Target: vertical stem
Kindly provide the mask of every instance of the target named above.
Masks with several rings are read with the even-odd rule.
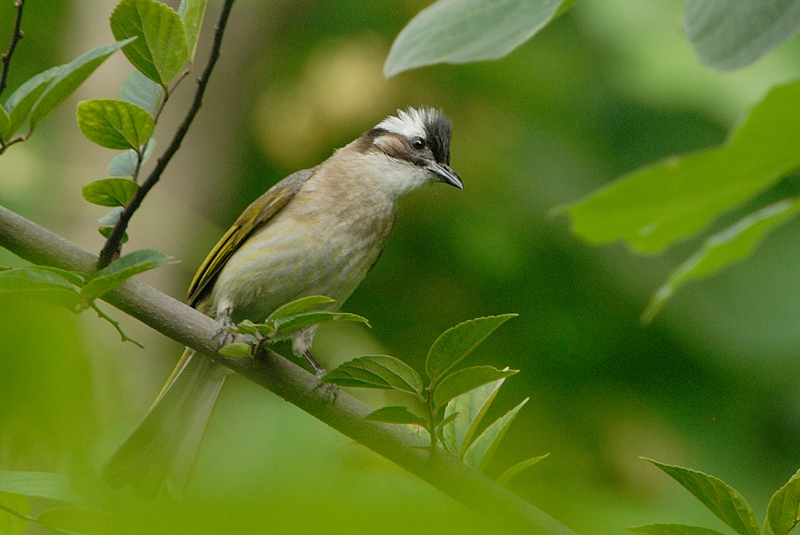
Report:
[[[21,23],[24,4],[24,0],[15,0],[14,5],[17,11],[14,28],[8,50],[0,57],[2,61],[2,71],[0,74],[0,95],[7,88],[7,78],[10,62],[19,40],[23,38],[23,34],[21,31]]]

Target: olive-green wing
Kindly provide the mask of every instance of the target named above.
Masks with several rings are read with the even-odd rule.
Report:
[[[209,254],[200,267],[190,285],[188,292],[188,302],[191,306],[195,306],[205,297],[209,294],[219,273],[226,263],[243,242],[254,232],[265,224],[288,203],[301,187],[314,173],[314,169],[299,171],[288,176],[276,184],[252,203],[242,214],[220,240]]]

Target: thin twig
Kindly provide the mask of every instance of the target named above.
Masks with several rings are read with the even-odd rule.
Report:
[[[156,166],[146,180],[141,184],[134,197],[126,207],[113,229],[100,253],[97,269],[101,269],[107,266],[119,255],[122,239],[132,216],[141,204],[145,196],[159,180],[165,169],[180,146],[202,104],[203,96],[212,72],[220,54],[222,40],[229,15],[235,0],[226,0],[221,12],[215,31],[215,36],[212,50],[203,74],[198,80],[198,87],[192,104],[166,151],[158,160]]]
[[[121,328],[120,323],[114,320],[100,310],[96,303],[92,303],[91,307],[96,313],[98,317],[110,323],[116,330],[120,336],[122,342],[130,342],[142,349],[145,347],[142,344],[135,340],[127,336]]]
[[[8,49],[0,58],[2,62],[2,72],[0,75],[0,95],[4,91],[7,86],[7,77],[11,59],[18,43],[24,36],[21,30],[21,24],[24,5],[24,0],[16,0],[14,6],[17,11],[14,28]]]
[[[8,147],[17,143],[25,141],[27,139],[27,135],[23,136],[17,136],[19,137],[13,139],[6,143],[2,143],[0,140],[0,155],[2,155]]]

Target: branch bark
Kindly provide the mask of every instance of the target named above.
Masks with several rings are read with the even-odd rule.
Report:
[[[215,337],[220,328],[217,322],[190,307],[135,279],[130,279],[103,297],[105,301],[163,334],[212,358],[274,393],[342,433],[416,475],[426,482],[478,512],[496,517],[499,525],[534,534],[553,535],[577,535],[572,530],[450,455],[443,453],[431,455],[426,442],[402,426],[367,421],[362,418],[373,410],[346,392],[339,392],[333,402],[314,376],[275,352],[267,350],[263,361],[227,357],[218,353]],[[5,208],[0,205],[0,245],[22,258],[36,264],[87,272],[96,266],[97,256]]]

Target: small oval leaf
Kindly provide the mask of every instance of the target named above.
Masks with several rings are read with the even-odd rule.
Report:
[[[439,336],[430,349],[426,361],[426,370],[431,380],[436,380],[442,376],[470,353],[498,327],[517,314],[505,314],[505,315],[485,317],[466,321],[454,327],[449,329]]]
[[[182,18],[185,30],[188,54],[188,60],[193,62],[197,43],[203,20],[206,8],[207,0],[181,0],[178,13]]]
[[[49,83],[60,71],[61,67],[54,67],[36,75],[21,85],[9,98],[5,104],[5,108],[10,114],[11,124],[9,128],[10,132],[9,136],[13,135],[22,124],[37,101],[47,88]]]
[[[110,178],[96,181],[86,185],[82,189],[82,196],[89,202],[97,205],[110,207],[119,206],[123,207],[127,205],[134,196],[138,190],[138,185],[135,181],[125,178]]]
[[[246,343],[233,343],[226,345],[219,349],[219,353],[230,357],[241,358],[246,358],[252,356],[252,350],[251,346]]]
[[[154,120],[147,111],[131,103],[110,99],[101,99],[79,102],[77,112],[80,129],[87,138],[101,146],[112,149],[132,149],[139,150],[151,137],[154,127]]]
[[[126,78],[123,83],[120,90],[120,98],[124,101],[131,103],[140,107],[152,114],[156,114],[160,105],[164,91],[163,87],[146,76],[136,69],[133,69]]]
[[[184,26],[177,12],[165,4],[152,0],[122,0],[111,14],[110,24],[113,35],[118,40],[134,37],[139,38],[124,48],[123,52],[132,64],[146,76],[166,88],[182,69],[187,57],[187,47]]]
[[[118,177],[132,177],[136,172],[137,163],[139,156],[133,149],[129,149],[114,157],[109,163],[107,167],[107,171],[111,176]],[[144,147],[141,165],[142,166],[149,160],[156,146],[156,139],[151,137]]]
[[[108,292],[129,278],[142,272],[178,262],[177,260],[156,250],[150,249],[140,249],[127,254],[114,261],[110,265],[94,274],[81,291],[81,298],[88,303]]]
[[[518,370],[512,370],[508,369],[500,370],[491,366],[477,366],[459,370],[447,375],[436,385],[433,395],[434,403],[436,407],[441,407],[457,396],[464,394],[485,384],[493,382],[510,376],[518,373]]]
[[[422,426],[426,426],[426,421],[422,418],[411,412],[405,406],[387,406],[376,410],[364,417],[365,420],[396,424],[409,424]]]
[[[319,305],[334,303],[334,300],[328,297],[319,295],[305,297],[292,301],[281,306],[270,314],[267,318],[266,322],[273,320],[307,311]]]
[[[32,266],[28,267],[0,271],[0,293],[15,294],[23,298],[64,307],[74,312],[78,311],[81,302],[78,291],[74,286],[77,275],[66,275],[59,272],[60,270]]]
[[[327,374],[321,381],[342,386],[387,389],[394,389],[407,392],[421,396],[423,387],[422,379],[416,371],[402,361],[390,356],[367,356],[357,358],[342,364]]]
[[[98,47],[86,53],[65,65],[58,67],[55,75],[47,86],[44,92],[31,111],[29,119],[29,127],[31,131],[51,112],[65,100],[115,51],[132,42],[134,39],[126,39],[118,42]]]
[[[274,326],[277,332],[276,336],[280,336],[291,331],[316,325],[329,323],[348,322],[360,322],[369,325],[368,320],[356,314],[336,312],[308,312],[280,318],[274,320]]]

